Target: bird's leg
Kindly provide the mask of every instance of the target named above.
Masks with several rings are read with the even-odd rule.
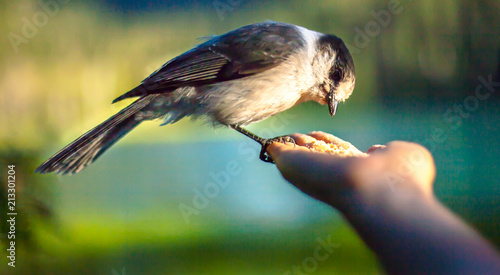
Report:
[[[274,163],[273,159],[271,157],[267,152],[267,147],[273,143],[278,142],[284,143],[288,142],[296,144],[295,143],[295,141],[289,136],[280,136],[273,138],[269,139],[265,139],[258,136],[252,133],[238,125],[234,124],[233,125],[229,125],[231,128],[241,133],[257,142],[262,146],[259,157],[262,161],[267,162]]]

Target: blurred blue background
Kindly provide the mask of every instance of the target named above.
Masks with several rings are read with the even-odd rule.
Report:
[[[373,144],[384,144],[395,139],[422,143],[433,153],[438,171],[435,187],[437,197],[498,247],[500,243],[500,157],[500,133],[499,86],[484,86],[488,82],[499,82],[500,38],[498,1],[347,1],[247,1],[241,0],[193,1],[105,1],[21,0],[0,2],[0,65],[0,132],[1,212],[6,213],[7,165],[16,164],[17,202],[17,268],[0,265],[1,274],[280,274],[300,268],[307,274],[384,274],[374,256],[335,210],[306,196],[282,179],[275,166],[258,161],[258,145],[234,131],[187,119],[173,125],[158,127],[159,122],[144,123],[105,154],[93,165],[74,176],[37,175],[32,173],[38,165],[67,143],[127,105],[130,101],[109,105],[112,100],[130,89],[168,60],[193,47],[199,37],[221,34],[244,25],[269,20],[288,22],[321,32],[336,34],[345,41],[354,58],[357,78],[355,91],[332,120],[325,106],[306,103],[248,128],[265,137],[318,130],[335,134],[365,151]],[[328,239],[336,245],[325,261],[307,262],[321,242]],[[7,220],[2,218],[2,252],[6,251]]]

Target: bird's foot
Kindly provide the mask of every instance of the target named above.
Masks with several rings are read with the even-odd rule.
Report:
[[[289,136],[280,136],[273,138],[269,139],[265,139],[262,144],[262,148],[261,149],[259,158],[263,161],[265,162],[274,163],[274,161],[271,156],[267,153],[267,150],[268,146],[276,142],[285,143],[293,143],[295,146],[295,142],[293,138]]]

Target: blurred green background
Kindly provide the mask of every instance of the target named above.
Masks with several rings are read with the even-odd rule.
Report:
[[[19,0],[0,2],[0,149],[2,252],[0,274],[283,274],[305,264],[304,274],[384,274],[373,255],[336,211],[302,194],[281,178],[275,167],[257,159],[258,145],[233,131],[186,119],[178,123],[160,128],[158,122],[144,123],[83,172],[73,176],[38,175],[32,173],[40,163],[81,134],[127,105],[131,101],[110,105],[114,98],[132,88],[165,62],[195,45],[199,37],[221,34],[247,24],[269,20],[288,22],[326,33],[336,34],[347,43],[355,61],[357,78],[355,92],[332,120],[325,106],[307,103],[248,128],[267,137],[297,132],[326,131],[349,141],[362,150],[394,140],[407,140],[425,144],[434,155],[438,171],[435,189],[438,198],[495,244],[500,247],[500,134],[499,85],[487,90],[483,81],[499,81],[500,39],[500,1],[359,1],[246,1],[242,0],[174,1],[117,1]],[[5,256],[7,240],[6,206],[7,165],[15,164],[17,189],[16,268],[8,267]],[[203,207],[186,218],[180,210],[192,207],[196,192],[209,188],[216,178],[228,185],[213,192],[207,201],[196,201]],[[320,242],[317,238],[335,243],[335,247],[325,261],[308,262]]]

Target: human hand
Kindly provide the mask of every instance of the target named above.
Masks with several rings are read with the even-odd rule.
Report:
[[[302,134],[292,134],[297,146],[292,144],[274,143],[267,150],[275,161],[277,167],[285,178],[299,189],[309,195],[335,207],[344,212],[351,206],[360,202],[368,203],[375,197],[388,191],[395,191],[403,195],[408,192],[419,195],[425,198],[433,198],[432,187],[435,175],[435,166],[431,154],[423,147],[414,143],[398,141],[392,142],[385,146],[379,145],[372,146],[365,155],[349,143],[345,142],[334,136],[323,132],[313,132],[306,135]],[[323,152],[326,147],[327,151],[332,147],[341,149],[330,152]]]

